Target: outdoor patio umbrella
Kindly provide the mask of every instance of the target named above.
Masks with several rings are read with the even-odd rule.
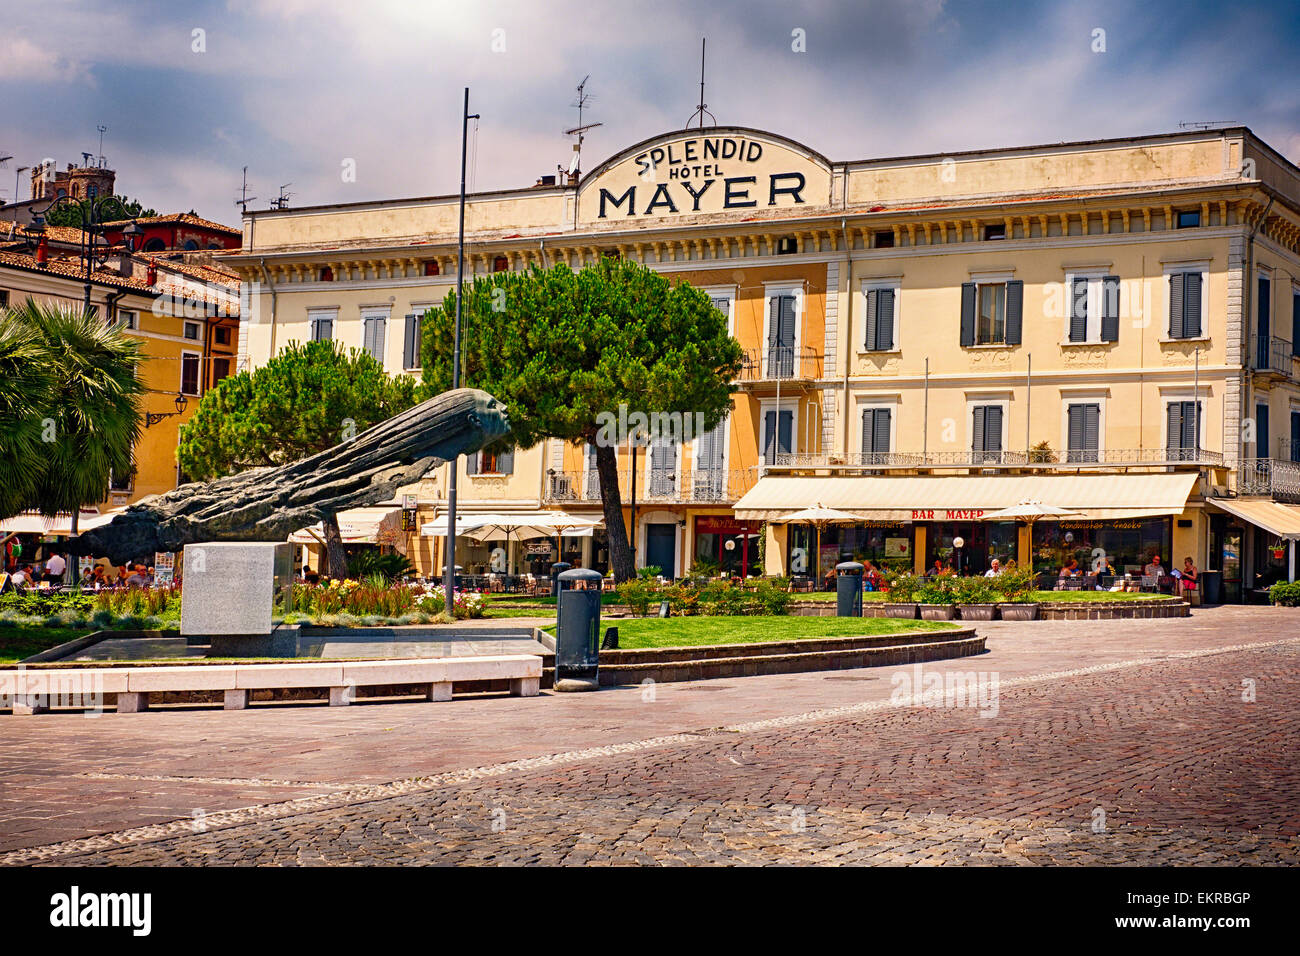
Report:
[[[986,521],[1009,520],[1017,519],[1025,521],[1030,530],[1030,545],[1031,559],[1030,564],[1032,569],[1032,529],[1034,521],[1046,517],[1066,517],[1078,514],[1078,512],[1053,506],[1034,500],[1024,500],[1015,505],[995,512],[985,514],[982,520]]]
[[[770,520],[774,523],[799,523],[812,524],[817,532],[817,549],[813,554],[819,554],[820,539],[826,526],[833,524],[856,523],[862,521],[861,516],[822,505],[818,503],[813,506]]]
[[[465,530],[465,536],[480,541],[502,536],[509,542],[512,535],[518,541],[555,536],[557,540],[557,553],[559,553],[559,539],[562,535],[571,537],[589,535],[595,527],[602,523],[602,519],[574,516],[562,511],[552,512],[535,512],[516,514],[485,514],[475,516],[475,527]]]

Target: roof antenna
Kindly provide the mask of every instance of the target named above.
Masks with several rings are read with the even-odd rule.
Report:
[[[685,126],[687,130],[698,115],[699,119],[699,129],[704,129],[704,118],[707,114],[715,127],[717,124],[716,117],[707,109],[707,105],[704,100],[705,82],[705,52],[707,39],[702,37],[701,58],[700,101],[696,110],[692,114]]]
[[[108,130],[105,125],[100,124],[96,126],[99,133],[99,151],[98,155],[99,165],[102,169],[106,165],[103,153],[103,141],[104,133]]]
[[[294,193],[286,192],[286,188],[293,183],[287,183],[280,186],[280,193],[279,197],[271,202],[270,206],[275,209],[283,209],[287,208],[289,199]]]
[[[241,205],[241,214],[246,214],[246,208],[248,203],[256,199],[257,197],[248,195],[247,174],[247,168],[246,164],[243,168],[243,181],[241,189],[241,196],[235,200],[235,204]]]
[[[577,140],[573,146],[574,155],[568,170],[570,184],[575,183],[580,175],[580,157],[582,144],[587,130],[601,126],[602,123],[583,124],[583,111],[586,104],[592,97],[585,93],[585,86],[590,78],[588,74],[577,86],[577,99],[573,105],[577,107],[578,113],[578,125],[565,131],[565,135],[577,135]]]

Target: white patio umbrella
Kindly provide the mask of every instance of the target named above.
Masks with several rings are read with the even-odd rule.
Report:
[[[1026,521],[1030,531],[1030,565],[1032,569],[1032,550],[1033,546],[1032,529],[1034,521],[1047,517],[1066,517],[1075,515],[1079,512],[1044,504],[1040,501],[1027,499],[1007,508],[983,515],[982,521],[1010,520],[1017,519]]]
[[[797,523],[812,524],[817,532],[817,549],[813,554],[820,554],[820,539],[826,526],[833,524],[856,523],[863,520],[860,516],[817,503],[810,507],[770,520],[774,523]]]
[[[576,516],[561,511],[551,512],[534,512],[514,514],[483,514],[475,516],[475,526],[466,530],[464,536],[480,541],[505,536],[508,545],[511,535],[518,541],[563,536],[574,537],[589,536],[594,528],[602,523],[602,519]]]

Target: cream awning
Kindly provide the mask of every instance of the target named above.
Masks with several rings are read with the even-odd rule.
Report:
[[[66,536],[71,534],[71,513],[60,513],[53,517],[45,517],[36,512],[24,512],[17,515],[0,521],[0,536],[13,533]],[[104,524],[125,509],[117,509],[101,514],[97,508],[83,508],[80,512],[78,523],[78,532],[86,531]]]
[[[1268,499],[1210,499],[1213,505],[1266,531],[1279,538],[1300,539],[1300,506],[1282,504]]]
[[[396,545],[400,548],[405,542],[405,535],[401,528],[401,507],[384,506],[349,509],[336,514],[343,542],[347,544],[367,543]],[[289,540],[297,544],[320,545],[323,533],[320,522],[291,534]]]
[[[766,520],[817,504],[858,514],[867,520],[911,521],[916,520],[979,520],[984,512],[1011,507],[1020,501],[1033,500],[1078,512],[1067,520],[1156,516],[1182,513],[1198,478],[1196,474],[1121,474],[1103,475],[883,476],[764,476],[734,506],[738,520]]]

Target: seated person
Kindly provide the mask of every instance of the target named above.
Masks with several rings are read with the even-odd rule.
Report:
[[[1002,569],[998,558],[992,558],[989,569],[985,572],[984,576],[989,578],[996,577]]]
[[[1072,578],[1078,575],[1078,560],[1072,557],[1065,561],[1059,574],[1059,579],[1065,579]]]
[[[1143,568],[1143,575],[1150,576],[1162,577],[1167,573],[1161,563],[1159,555],[1153,554],[1150,562]]]

